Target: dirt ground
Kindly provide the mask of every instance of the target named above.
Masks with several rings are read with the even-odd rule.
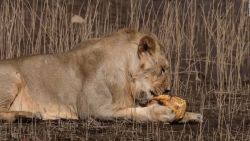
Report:
[[[64,120],[48,121],[44,121],[25,119],[20,119],[14,123],[0,123],[0,130],[1,134],[0,136],[1,140],[20,140],[24,141],[35,140],[104,140],[102,141],[111,140],[246,140],[246,141],[250,138],[249,134],[250,122],[249,117],[246,113],[240,112],[237,113],[238,116],[233,118],[230,123],[227,118],[221,126],[218,125],[218,110],[212,109],[208,109],[204,111],[205,122],[201,124],[194,123],[182,124],[174,123],[170,124],[161,122],[153,122],[141,123],[119,119],[112,121],[101,121],[93,119],[90,119],[82,121]]]
[[[37,119],[19,119],[13,123],[0,122],[0,140],[19,140],[23,141],[38,140],[118,140],[167,140],[171,141],[198,140],[210,141],[225,140],[250,140],[250,26],[250,18],[246,14],[247,6],[239,0],[216,0],[212,1],[204,0],[177,1],[165,0],[137,0],[133,1],[115,0],[73,0],[57,0],[53,1],[45,0],[8,1],[0,0],[0,56],[1,60],[33,54],[52,53],[58,53],[66,51],[74,47],[74,45],[88,38],[103,36],[124,27],[131,27],[136,29],[154,32],[166,46],[167,56],[171,63],[173,75],[173,92],[189,102],[188,111],[201,112],[204,116],[203,124],[193,123],[182,124],[174,123],[170,124],[161,122],[148,122],[140,123],[129,120],[118,119],[110,121],[103,121],[92,118],[80,121],[70,120],[41,121]],[[69,24],[72,15],[79,15],[86,18],[84,25],[74,24]]]

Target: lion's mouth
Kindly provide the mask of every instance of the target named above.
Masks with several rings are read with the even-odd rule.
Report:
[[[150,94],[154,97],[149,98],[146,96],[146,92],[142,91],[140,95],[141,97],[138,99],[136,99],[137,106],[138,105],[142,107],[148,106],[147,105],[149,102],[150,101],[156,97],[160,95],[164,95],[168,94],[164,91],[149,90]]]
[[[137,105],[141,106],[142,107],[148,106],[147,105],[150,100],[146,99],[139,99],[141,100],[136,100]]]

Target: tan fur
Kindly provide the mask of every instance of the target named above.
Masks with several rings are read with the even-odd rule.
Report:
[[[12,119],[13,117],[22,116],[26,113],[28,117],[32,117],[30,113],[43,119],[56,119],[61,118],[72,119],[85,118],[90,116],[103,119],[118,118],[125,118],[134,119],[138,121],[165,121],[169,122],[174,121],[175,116],[173,111],[167,107],[155,104],[145,107],[140,107],[139,104],[152,99],[154,95],[161,93],[170,88],[170,80],[168,63],[164,56],[164,54],[161,50],[156,38],[153,36],[137,32],[135,30],[125,29],[100,39],[92,39],[79,44],[72,51],[57,55],[40,55],[25,57],[9,60],[0,61],[0,117]]]

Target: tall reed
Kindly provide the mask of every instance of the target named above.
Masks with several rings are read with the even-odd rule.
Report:
[[[121,28],[128,27],[147,32],[153,32],[158,36],[160,41],[165,45],[166,55],[170,62],[174,93],[187,99],[190,104],[189,110],[204,113],[205,123],[200,125],[194,140],[230,140],[238,138],[240,135],[242,140],[250,138],[250,134],[249,125],[245,125],[244,120],[250,117],[250,96],[250,88],[249,84],[250,78],[249,72],[250,66],[250,19],[247,13],[247,3],[243,1],[236,1],[232,0],[228,1],[216,0],[211,1],[187,0],[166,1],[140,0],[121,1],[117,0],[89,0],[83,1],[49,0],[2,0],[0,3],[0,58],[1,60],[36,54],[59,53],[67,51],[74,47],[78,43],[93,37],[101,37]],[[215,119],[210,118],[206,119],[206,114],[213,110],[216,111],[216,115],[217,129],[208,135],[204,132],[205,124],[212,124],[210,121]],[[239,113],[244,113],[240,129],[248,128],[247,132],[235,133],[234,125],[234,120],[238,118]],[[73,23],[69,21],[73,15],[79,15],[83,17],[84,23]],[[161,139],[167,135],[171,141],[177,139],[169,130],[168,134],[159,136],[155,139]],[[151,130],[147,134],[162,132],[154,130],[159,128],[153,127],[148,122]],[[185,139],[184,135],[179,137],[179,140]],[[192,140],[192,135],[189,135],[189,139]],[[135,126],[136,129],[141,126]]]

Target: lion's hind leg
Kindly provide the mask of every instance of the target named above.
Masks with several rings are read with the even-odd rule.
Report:
[[[10,111],[10,109],[12,105],[15,101],[20,92],[21,86],[22,88],[22,83],[21,74],[19,73],[9,66],[3,66],[5,67],[0,67],[0,120],[5,120],[10,121],[14,120],[18,117],[33,117],[32,113],[19,111]]]
[[[11,66],[3,65],[5,66],[0,66],[0,111],[4,110],[8,110],[20,91],[20,90],[22,86],[22,81],[21,74],[13,68]]]
[[[0,120],[11,122],[13,122],[19,118],[34,119],[34,118],[39,119],[41,119],[41,117],[42,119],[41,114],[37,113],[35,114],[31,112],[21,111],[0,111]]]

